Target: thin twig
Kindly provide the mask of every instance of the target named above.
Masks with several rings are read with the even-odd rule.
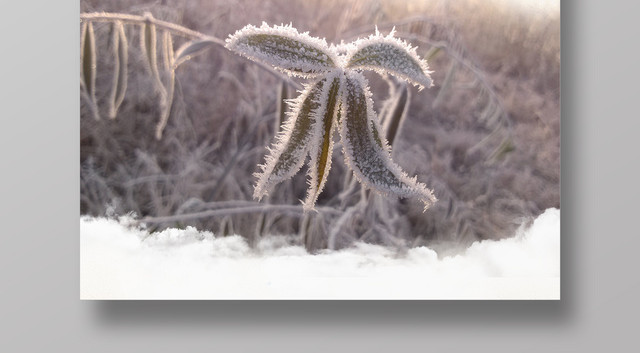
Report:
[[[225,216],[237,214],[259,213],[274,212],[279,212],[299,214],[304,214],[304,210],[302,205],[276,205],[260,204],[256,203],[256,206],[252,206],[213,210],[177,215],[158,217],[146,217],[136,222],[137,224],[144,223],[164,223],[179,222],[193,219],[220,216]],[[341,212],[328,207],[316,207],[317,210],[327,213],[336,214],[340,214]]]
[[[145,23],[151,23],[160,28],[168,30],[176,34],[178,34],[191,39],[205,39],[210,40],[222,46],[225,44],[221,39],[204,34],[170,22],[159,20],[150,16],[142,16],[117,13],[98,12],[94,13],[84,13],[80,14],[81,21],[82,20],[97,22],[106,22],[121,21],[124,23],[136,24]]]

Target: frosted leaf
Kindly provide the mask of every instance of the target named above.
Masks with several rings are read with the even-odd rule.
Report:
[[[313,209],[316,201],[326,182],[331,165],[331,158],[333,147],[333,134],[338,112],[339,93],[341,77],[343,76],[342,72],[338,71],[336,73],[327,76],[327,81],[332,83],[326,84],[320,97],[320,105],[314,113],[314,118],[313,137],[311,141],[309,176],[309,187],[306,199],[304,203],[305,210]]]
[[[302,166],[309,151],[310,140],[312,136],[313,120],[312,114],[319,106],[319,99],[326,79],[322,79],[312,85],[307,86],[300,96],[293,100],[292,111],[287,113],[288,118],[283,126],[283,130],[278,134],[277,139],[273,147],[269,149],[269,154],[266,158],[265,164],[260,166],[263,171],[254,175],[258,178],[254,191],[254,198],[260,199],[276,184],[290,178],[297,173]]]
[[[373,104],[366,80],[362,74],[355,72],[347,72],[342,91],[340,114],[342,118],[339,127],[346,164],[352,169],[357,179],[366,186],[386,196],[394,194],[401,197],[415,197],[421,200],[425,205],[425,209],[437,201],[431,190],[421,183],[417,182],[415,177],[411,178],[397,165],[391,160],[389,147],[386,141],[380,133],[380,128],[373,108]]]
[[[308,32],[300,33],[292,26],[276,26],[270,27],[264,22],[261,27],[248,25],[237,31],[226,40],[226,47],[252,60],[259,61],[269,64],[289,74],[305,77],[326,72],[335,68],[338,59],[333,50],[329,49],[325,40],[309,36]]]
[[[393,36],[393,31],[387,36],[382,36],[376,29],[376,34],[364,39],[360,39],[353,43],[348,50],[346,67],[353,69],[369,69],[381,73],[379,74],[389,73],[406,80],[422,89],[423,88],[432,86],[432,82],[426,61],[420,59],[416,53],[416,50],[407,43]]]

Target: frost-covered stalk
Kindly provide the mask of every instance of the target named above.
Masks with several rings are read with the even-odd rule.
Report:
[[[362,184],[386,196],[415,197],[425,203],[425,209],[437,201],[432,191],[403,172],[400,167],[391,160],[389,146],[380,127],[366,79],[359,71],[364,70],[373,70],[381,74],[388,73],[422,88],[433,85],[427,63],[418,57],[415,48],[390,34],[385,37],[378,32],[365,39],[360,39],[341,48],[342,56],[334,45],[329,46],[324,39],[311,37],[307,32],[301,33],[291,26],[269,26],[265,23],[260,27],[249,25],[227,38],[226,47],[250,59],[271,65],[287,74],[311,79],[312,83],[308,84],[298,98],[290,101],[291,110],[285,123],[259,172],[253,196],[260,199],[276,184],[297,174],[308,155],[310,159],[308,192],[304,205],[305,210],[313,209],[317,199],[323,188],[330,170],[334,131],[338,131],[341,140],[346,164]]]

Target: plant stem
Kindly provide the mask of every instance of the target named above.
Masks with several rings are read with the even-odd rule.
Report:
[[[305,214],[302,205],[266,205],[256,204],[256,206],[252,206],[232,208],[212,210],[198,212],[185,214],[159,217],[146,217],[135,223],[167,223],[183,221],[192,219],[239,214],[274,212],[281,212]],[[337,214],[342,212],[326,207],[315,207],[320,211]]]

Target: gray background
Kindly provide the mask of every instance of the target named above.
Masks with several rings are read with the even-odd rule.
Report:
[[[49,351],[62,348],[93,352],[134,351],[197,351],[221,352],[242,351],[400,351],[404,349],[505,352],[576,351],[583,349],[633,350],[636,340],[640,280],[637,276],[639,240],[637,225],[638,137],[640,118],[636,108],[639,77],[638,63],[638,2],[606,1],[562,1],[562,300],[554,302],[392,302],[160,302],[80,302],[79,297],[79,142],[78,60],[79,4],[68,1],[3,2],[0,6],[2,127],[0,133],[2,144],[2,237],[0,261],[2,274],[1,341],[3,352]]]

